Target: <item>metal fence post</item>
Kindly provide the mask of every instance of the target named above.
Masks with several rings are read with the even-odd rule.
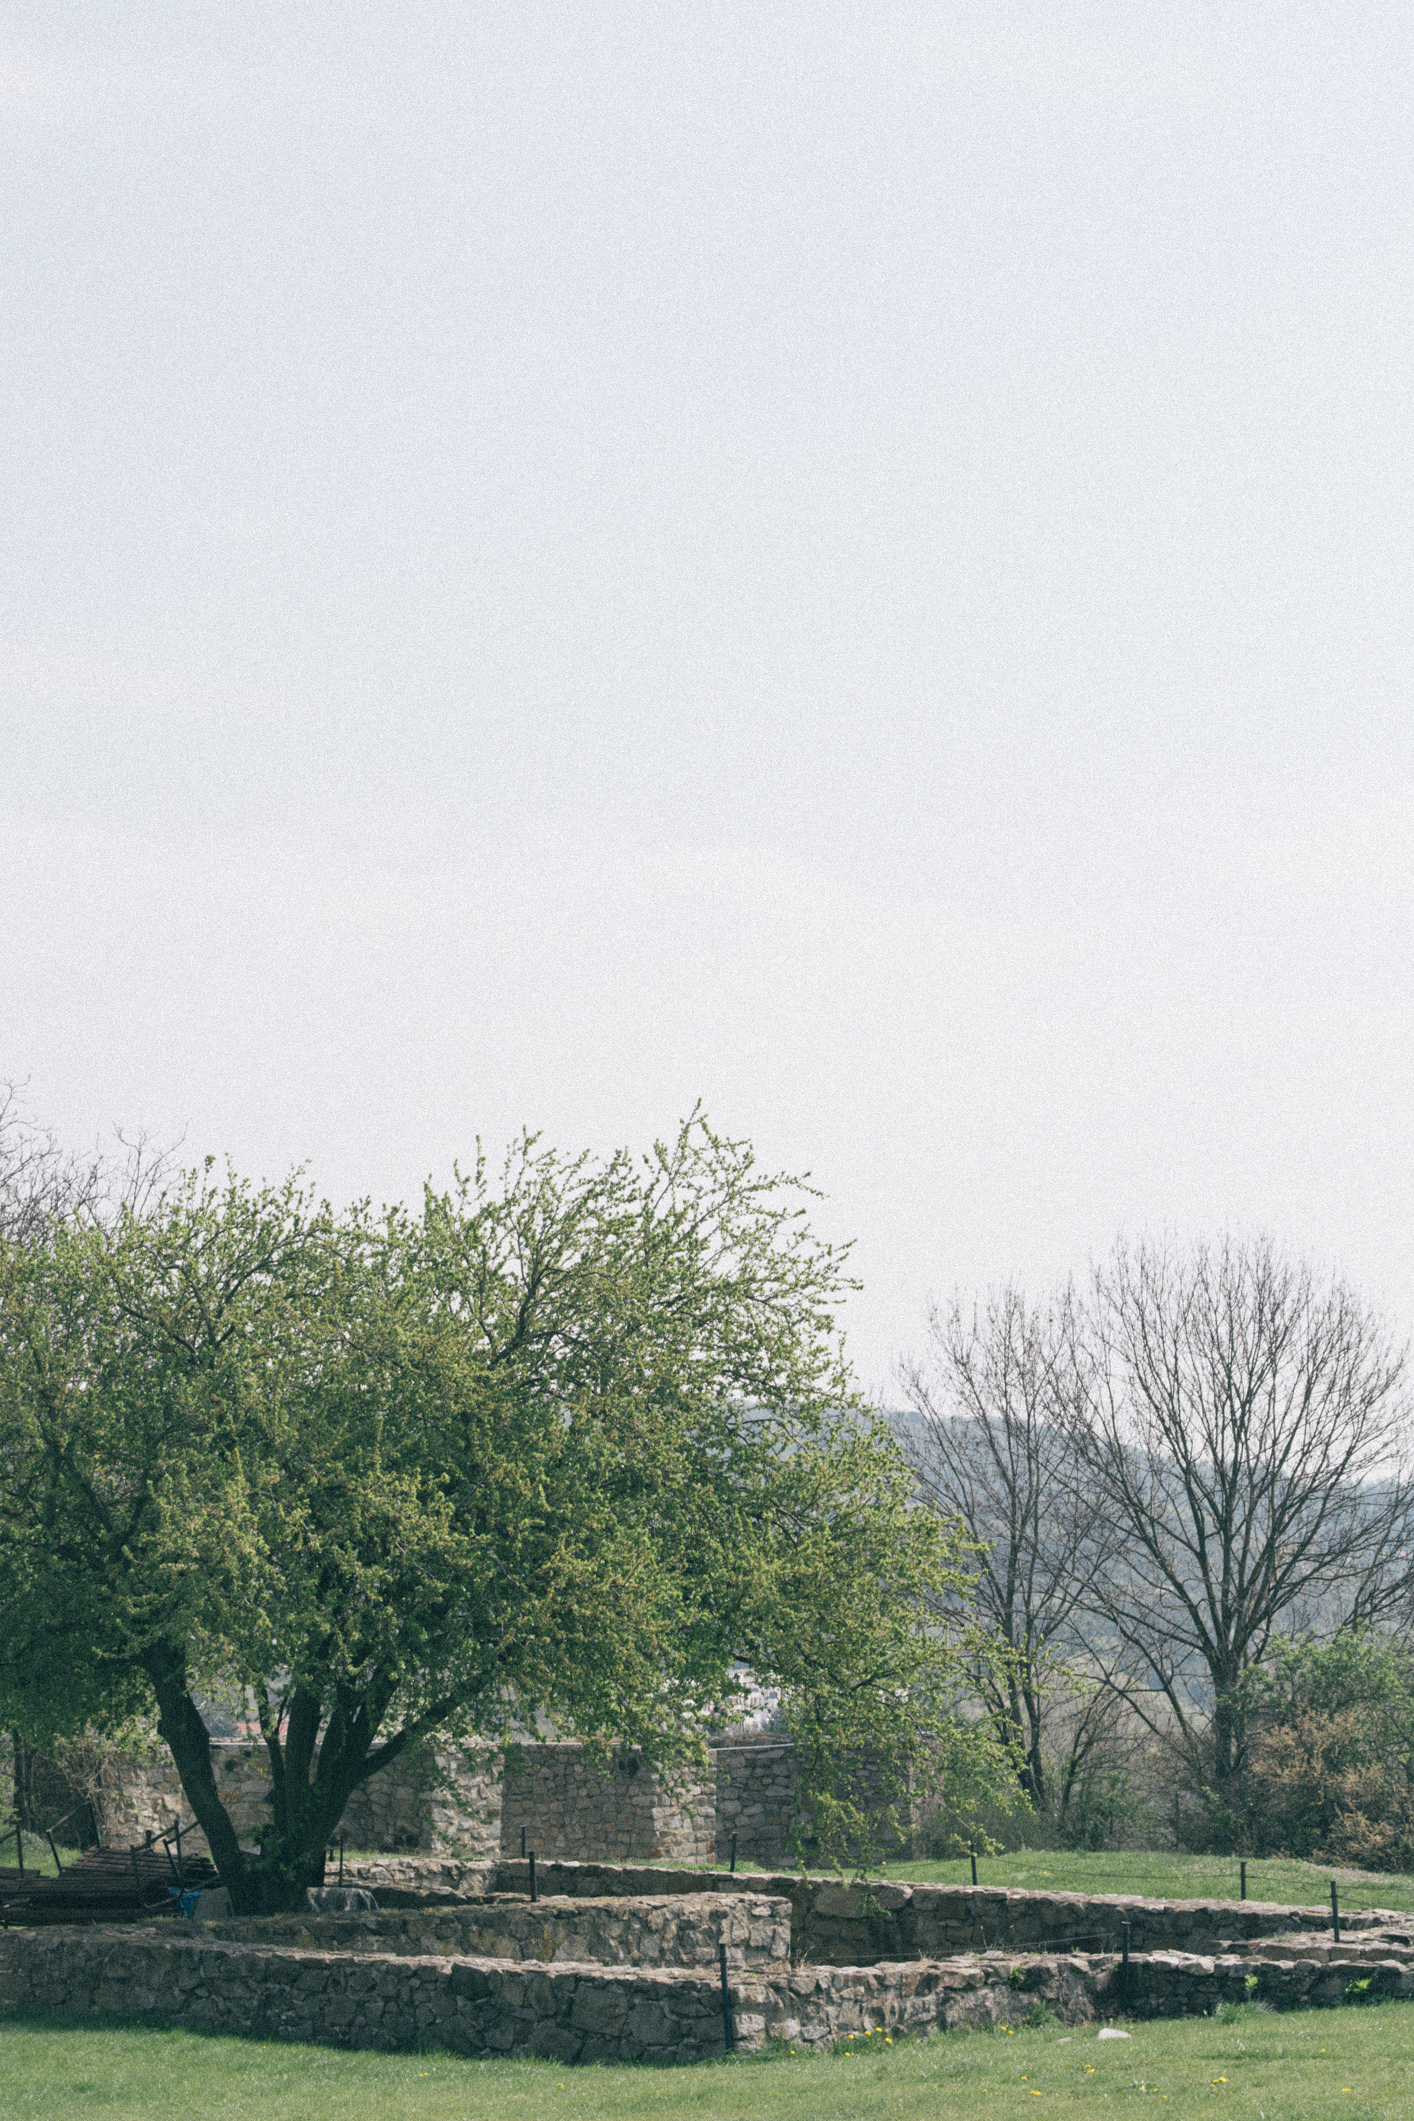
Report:
[[[719,1943],[719,1970],[725,2047],[729,2051],[734,2047],[734,2038],[729,1990],[726,1945]]]

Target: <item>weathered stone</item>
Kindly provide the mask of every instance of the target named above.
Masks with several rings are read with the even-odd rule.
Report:
[[[254,1923],[0,1932],[0,1998],[8,2006],[142,2013],[177,2024],[384,2050],[421,2042],[473,2055],[545,2053],[562,2062],[617,2059],[680,2062],[721,2053],[725,2041],[716,1971],[708,1955],[719,1943],[739,1954],[789,1942],[786,1895],[662,1892],[672,1874],[557,1865],[546,1867],[570,1889],[553,1903],[462,1903]],[[1276,1936],[1269,1925],[1293,1912],[1200,1902],[1166,1912],[1162,1903],[886,1887],[892,1906],[856,1914],[871,1904],[818,1881],[791,1880],[797,1929],[899,1939],[927,1924],[971,1926],[1000,1899],[1013,1929],[1102,1920],[1119,1908],[1134,1931],[1168,1934],[1203,1943],[1231,1917],[1244,1932],[1231,1949],[1133,1948],[1128,1968],[1127,2009],[1136,2018],[1206,2013],[1250,1993],[1282,2007],[1339,2005],[1357,1979],[1366,1995],[1414,1995],[1414,1928],[1329,1943],[1318,1935]],[[771,1961],[732,1968],[729,1994],[736,2044],[746,2052],[773,2038],[816,2050],[847,2034],[901,2026],[923,2035],[939,2028],[1017,2023],[1041,2000],[1070,2024],[1115,2011],[1125,1990],[1116,1952],[932,1954],[851,1964],[787,1965],[784,1949]],[[517,1958],[465,1952],[466,1926],[486,1922],[489,1904]],[[604,1956],[565,1964],[556,1951],[574,1935]],[[663,1950],[702,1954],[696,1966],[642,1964]]]

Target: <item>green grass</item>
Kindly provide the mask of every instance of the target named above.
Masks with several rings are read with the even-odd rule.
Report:
[[[1095,2026],[952,2035],[886,2047],[880,2035],[856,2042],[854,2054],[745,2059],[682,2069],[584,2068],[525,2062],[475,2062],[436,2053],[382,2056],[32,2015],[0,2021],[0,2111],[11,2121],[191,2121],[363,2121],[386,2116],[406,2121],[646,2121],[885,2121],[972,2121],[1037,2113],[1114,2115],[1241,2116],[1243,2121],[1305,2121],[1414,2115],[1414,2004],[1278,2015],[1256,2008],[1226,2011],[1221,2018],[1135,2025],[1126,2042],[1099,2042]]]
[[[1116,1893],[1168,1899],[1239,1899],[1240,1877],[1237,1858],[1168,1851],[1080,1852],[1030,1849],[977,1859],[980,1885],[1092,1893]],[[1328,1905],[1331,1878],[1336,1879],[1341,1909],[1376,1907],[1414,1911],[1414,1875],[1375,1873],[1284,1858],[1248,1860],[1248,1898],[1293,1906]],[[905,1882],[970,1884],[970,1861],[965,1857],[946,1861],[901,1861],[870,1873]],[[386,1854],[345,1849],[345,1864],[399,1860]],[[778,1874],[783,1867],[740,1862],[738,1875]],[[703,1868],[721,1871],[723,1865],[672,1865],[668,1868]]]
[[[57,1875],[54,1858],[47,1838],[25,1830],[23,1836],[23,1857],[25,1870],[50,1877]],[[0,1866],[14,1868],[16,1863],[16,1848],[14,1830],[11,1826],[6,1840],[0,1843]],[[59,1844],[60,1862],[65,1866],[76,1860],[80,1851]]]
[[[979,1884],[987,1886],[1095,1893],[1118,1893],[1170,1899],[1238,1899],[1240,1883],[1236,1858],[1159,1851],[1096,1853],[1025,1849],[978,1861]],[[1248,1898],[1286,1905],[1328,1905],[1330,1880],[1336,1878],[1341,1909],[1380,1907],[1414,1911],[1414,1875],[1372,1873],[1277,1858],[1248,1861]],[[966,1858],[943,1862],[901,1861],[873,1874],[905,1882],[970,1884],[970,1865]],[[739,1875],[760,1868],[739,1864]]]

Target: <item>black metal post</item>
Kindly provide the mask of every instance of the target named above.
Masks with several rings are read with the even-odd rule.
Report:
[[[737,1836],[735,1833],[731,1836],[729,1869],[731,1874],[735,1875],[737,1858]]]
[[[1247,1898],[1247,1860],[1242,1860],[1240,1866],[1240,1875],[1241,1885],[1240,1894],[1241,1900],[1245,1902]]]
[[[725,2047],[729,2051],[734,2047],[734,2039],[728,1977],[726,1948],[725,1944],[719,1944],[719,1970]]]
[[[535,1853],[531,1851],[528,1858],[529,1866],[529,1896],[532,1903],[536,1902],[537,1898],[536,1869],[536,1860]]]
[[[975,1849],[970,1850],[971,1872],[972,1884],[975,1888],[978,1884],[978,1879],[977,1862]]]
[[[1340,1923],[1336,1882],[1332,1879],[1330,1883],[1330,1894],[1332,1914],[1333,1940],[1338,1945],[1340,1941]]]
[[[344,1880],[344,1835],[341,1831],[339,1839],[338,1885],[342,1888]]]
[[[1122,2011],[1127,2016],[1129,2012],[1130,1998],[1130,1947],[1131,1925],[1126,1921],[1122,1926]]]

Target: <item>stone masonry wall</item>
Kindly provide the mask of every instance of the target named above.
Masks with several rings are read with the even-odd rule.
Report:
[[[487,1900],[451,1907],[203,1922],[202,1935],[249,1944],[265,1943],[320,1951],[430,1957],[480,1957],[551,1964],[655,1965],[717,1969],[719,1948],[725,1948],[729,1969],[785,1969],[790,1963],[790,1907],[787,1901],[749,1892],[736,1895],[701,1894],[603,1899]]]
[[[507,1755],[501,1789],[500,1851],[505,1857],[518,1857],[524,1828],[526,1848],[541,1858],[596,1858],[610,1862],[673,1860],[682,1863],[712,1862],[715,1830],[713,1794],[694,1778],[673,1787],[659,1777],[634,1747],[616,1751],[601,1770],[590,1764],[579,1742],[526,1744]]]
[[[128,1847],[142,1842],[147,1835],[160,1836],[183,1824],[183,1848],[207,1854],[206,1839],[192,1823],[192,1813],[170,1753],[164,1745],[124,1760],[119,1773],[104,1788],[102,1807],[103,1841],[109,1847]],[[271,1784],[266,1748],[256,1741],[212,1741],[211,1754],[217,1787],[241,1842],[254,1844],[268,1819]]]
[[[130,1930],[0,1932],[0,2008],[46,2008],[141,2015],[189,2027],[358,2048],[443,2047],[474,2056],[548,2055],[564,2063],[643,2061],[678,2064],[720,2057],[727,2047],[722,1998],[715,1970],[510,1965],[493,1960],[340,1955]],[[1014,2022],[1025,2017],[1036,1997],[1013,1986],[1008,1965],[999,1963],[742,1974],[728,1983],[734,2045],[750,2052],[774,2038],[818,2049],[851,2032],[902,2026],[922,2034],[943,2027]],[[1083,1983],[1070,1980],[1076,2010],[1089,2014]]]
[[[836,1881],[813,1881],[807,1893],[797,1883],[796,1902],[800,1950],[814,1960],[858,1964],[915,1956],[930,1957],[995,1950],[1038,1952],[1115,1951],[1122,1943],[1122,1925],[1129,1924],[1131,1953],[1208,1953],[1231,1940],[1266,1938],[1330,1924],[1329,1910],[1299,1909],[1257,1902],[1165,1901],[1119,1896],[1009,1891],[1000,1889],[875,1883],[847,1887]],[[1373,1918],[1342,1916],[1342,1927],[1360,1928]],[[752,1880],[764,1891],[781,1889],[773,1879]]]
[[[392,1852],[435,1852],[470,1860],[519,1856],[521,1839],[542,1858],[619,1862],[725,1863],[735,1834],[739,1862],[786,1865],[791,1859],[799,1782],[793,1745],[772,1736],[727,1739],[710,1754],[706,1777],[664,1778],[648,1765],[637,1748],[620,1748],[594,1767],[578,1742],[530,1742],[510,1749],[504,1759],[491,1747],[410,1751],[353,1792],[339,1830],[351,1847]],[[103,1838],[109,1846],[128,1846],[192,1820],[172,1759],[163,1746],[123,1763],[104,1799]],[[257,1843],[269,1816],[271,1782],[264,1744],[244,1739],[211,1741],[216,1781],[243,1843]],[[882,1812],[888,1801],[877,1763],[864,1762],[850,1776],[851,1792],[867,1811]],[[886,1853],[898,1857],[911,1848],[905,1804],[905,1833],[890,1837]],[[204,1853],[205,1840],[193,1826],[189,1846]]]
[[[872,1882],[860,1887],[791,1873],[751,1873],[749,1881],[718,1871],[551,1861],[538,1866],[538,1888],[548,1896],[596,1898],[738,1892],[741,1888],[791,1902],[793,1959],[860,1966],[897,1960],[1008,1951],[1060,1953],[1119,1949],[1122,1923],[1129,1922],[1131,1952],[1211,1953],[1215,1948],[1330,1928],[1330,1909],[1288,1907],[1272,1903],[1211,1901],[1171,1902],[1130,1897]],[[376,1887],[429,1887],[471,1893],[527,1893],[528,1864],[510,1860],[473,1869],[408,1859],[358,1866],[357,1878]],[[1342,1912],[1343,1933],[1414,1923],[1389,1911]]]
[[[723,1738],[713,1749],[716,1792],[716,1828],[712,1861],[725,1862],[730,1858],[732,1836],[737,1836],[737,1861],[779,1866],[792,1861],[798,1825],[807,1857],[815,1846],[808,1817],[800,1818],[801,1793],[797,1750],[792,1742],[774,1731]],[[853,1760],[839,1790],[875,1823],[873,1848],[857,1852],[868,1865],[882,1856],[895,1860],[914,1853],[917,1822],[909,1777],[892,1777],[880,1757],[867,1756]],[[898,1825],[885,1829],[882,1823],[886,1813],[894,1813]]]
[[[216,1939],[169,1924],[166,1929],[0,1931],[0,2009],[31,2008],[140,2015],[194,2028],[358,2048],[440,2047],[475,2056],[546,2055],[564,2063],[646,2061],[683,2064],[722,2055],[728,2035],[717,1978],[709,1970],[512,1964],[491,1959],[338,1954]],[[851,2034],[901,2027],[920,2034],[966,2026],[1018,2023],[1042,2003],[1071,2025],[1116,2010],[1123,1976],[1114,1956],[1018,1959],[989,1954],[985,1959],[743,1973],[728,1981],[733,2044],[749,2052],[774,2039],[818,2051]],[[1158,1953],[1129,1962],[1129,2009],[1134,2017],[1209,2014],[1221,2003],[1259,1999],[1281,2006],[1339,2003],[1356,1977],[1369,1997],[1414,1997],[1414,1969],[1398,1964],[1290,1962]]]
[[[776,1740],[761,1742],[724,1742],[714,1749],[715,1781],[715,1842],[710,1861],[727,1863],[735,1836],[740,1863],[783,1864],[789,1860],[798,1778],[794,1745]]]
[[[339,1829],[352,1847],[394,1850],[441,1850],[469,1859],[494,1857],[500,1849],[500,1792],[498,1755],[485,1749],[410,1751],[353,1792]],[[164,1746],[128,1760],[103,1797],[103,1839],[108,1846],[126,1847],[184,1824],[183,1847],[207,1854],[205,1836],[196,1828],[171,1755]],[[212,1740],[211,1755],[217,1786],[242,1844],[255,1845],[268,1825],[272,1785],[266,1748],[255,1740]]]
[[[500,1756],[490,1747],[461,1749],[439,1748],[430,1754],[414,1750],[354,1790],[339,1827],[350,1846],[374,1850],[409,1848],[444,1851],[472,1859],[494,1857],[501,1848]]]

